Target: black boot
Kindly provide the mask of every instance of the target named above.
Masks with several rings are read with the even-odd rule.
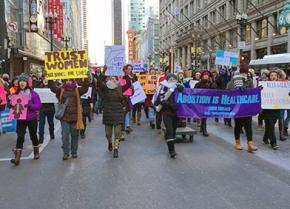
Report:
[[[203,136],[208,137],[209,135],[207,131],[207,128],[206,119],[202,119],[201,126],[201,131],[203,135]]]
[[[53,140],[55,139],[54,130],[55,129],[51,129],[49,130],[50,134],[50,139]]]
[[[288,129],[286,128],[284,128],[284,136],[289,136]]]
[[[175,158],[176,154],[175,149],[174,141],[169,141],[167,142],[168,148],[168,150],[171,158]]]
[[[44,138],[43,136],[39,136],[39,144],[43,144]]]
[[[112,142],[109,142],[108,145],[108,149],[110,152],[114,149],[113,148]]]
[[[113,156],[114,158],[118,158],[118,149],[114,149],[114,153]]]

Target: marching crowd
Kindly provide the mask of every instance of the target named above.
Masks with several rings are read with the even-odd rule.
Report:
[[[45,75],[40,78],[34,75],[30,76],[24,73],[10,80],[8,74],[3,74],[0,83],[4,87],[7,97],[7,104],[0,104],[1,111],[8,107],[16,112],[27,107],[27,115],[25,119],[17,119],[17,139],[15,148],[13,148],[14,158],[10,162],[18,166],[21,158],[26,131],[28,129],[33,146],[35,160],[40,159],[39,148],[44,140],[45,123],[48,122],[50,139],[55,140],[54,128],[55,118],[61,122],[61,134],[63,154],[63,160],[68,160],[70,156],[74,158],[78,158],[78,149],[79,137],[86,138],[86,123],[93,121],[93,114],[102,114],[105,128],[105,136],[108,142],[108,150],[113,153],[113,158],[118,158],[120,143],[133,131],[132,123],[141,126],[141,118],[143,109],[151,129],[161,129],[162,121],[165,128],[165,137],[170,157],[174,158],[176,154],[175,147],[176,129],[193,121],[197,123],[203,136],[208,137],[207,118],[178,118],[176,114],[177,106],[173,97],[173,92],[177,91],[181,92],[186,88],[217,89],[221,90],[232,89],[238,89],[242,92],[249,88],[259,87],[258,81],[289,81],[284,71],[277,68],[269,70],[262,70],[260,76],[256,75],[254,70],[249,68],[249,64],[241,63],[239,70],[224,67],[217,70],[181,70],[174,74],[169,72],[168,66],[163,71],[152,68],[142,74],[158,75],[157,89],[154,95],[148,94],[146,100],[133,106],[129,99],[134,93],[133,83],[139,80],[133,72],[133,68],[130,64],[123,67],[124,76],[107,76],[106,67],[97,69],[93,74],[89,74],[86,79],[70,79],[59,81],[47,81]],[[264,128],[263,142],[274,150],[279,149],[275,132],[275,126],[278,121],[279,133],[278,140],[283,141],[287,140],[290,115],[290,110],[281,110],[263,109],[258,116],[258,125]],[[240,142],[240,134],[246,133],[248,144],[247,150],[252,153],[258,150],[253,141],[252,117],[233,118],[223,118],[225,126],[232,127],[232,120],[234,120],[234,129],[235,149],[239,150],[243,149]],[[49,103],[41,103],[40,97],[34,88],[48,88],[54,93],[59,101],[59,104]],[[20,103],[13,104],[9,101],[15,95],[27,95],[29,99],[28,104],[23,107]],[[81,97],[88,92],[89,88],[93,89],[90,96],[86,98]],[[214,118],[215,122],[219,122],[219,118]]]

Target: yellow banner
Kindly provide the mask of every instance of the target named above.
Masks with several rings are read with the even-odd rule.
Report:
[[[74,51],[70,50],[68,51],[60,51],[46,52],[45,55],[45,68],[47,81],[48,80],[68,79],[83,78],[87,78],[88,76],[88,54],[86,50],[78,50]]]
[[[140,82],[142,87],[146,94],[154,94],[157,88],[157,81],[158,75],[139,75],[138,77],[138,81]]]

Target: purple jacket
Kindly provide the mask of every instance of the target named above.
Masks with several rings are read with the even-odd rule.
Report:
[[[27,121],[36,120],[38,117],[38,112],[41,108],[41,105],[42,107],[41,101],[39,96],[35,91],[31,90],[31,98],[28,103],[27,119],[26,119]]]

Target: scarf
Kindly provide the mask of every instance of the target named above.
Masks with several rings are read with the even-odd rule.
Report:
[[[64,83],[62,86],[63,89],[67,91],[72,91],[76,89],[77,88],[77,84],[76,81],[74,81],[70,84]]]

